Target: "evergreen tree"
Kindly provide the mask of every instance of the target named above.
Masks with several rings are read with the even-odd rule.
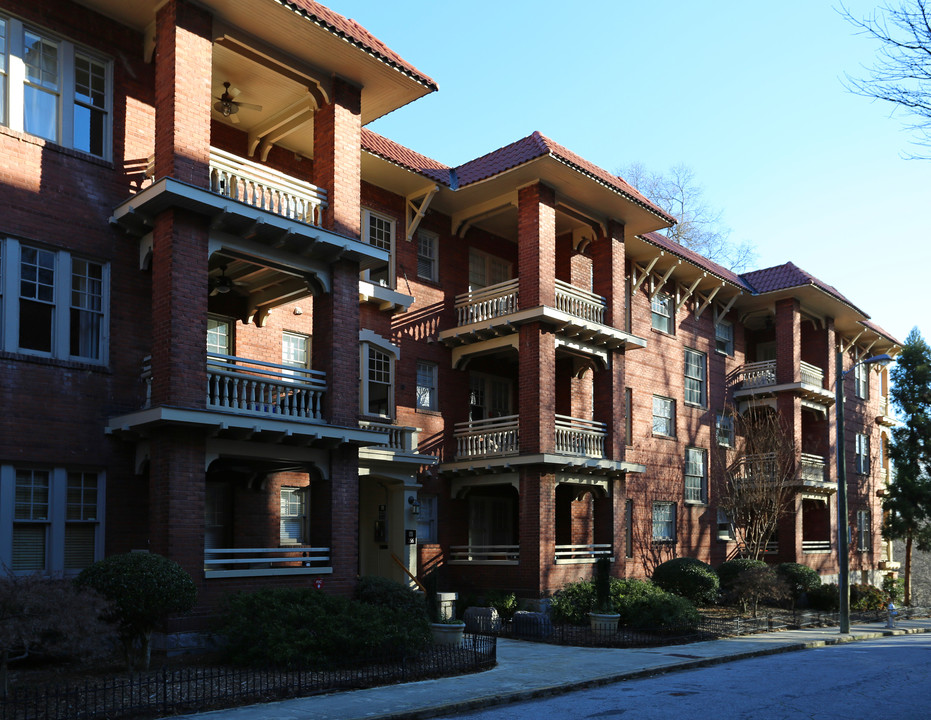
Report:
[[[883,504],[886,515],[883,532],[887,539],[904,540],[906,545],[905,566],[905,604],[910,605],[911,558],[913,543],[922,551],[931,549],[931,349],[915,327],[910,333],[891,373],[893,384],[890,394],[903,424],[893,429],[889,455],[895,467],[895,474]]]

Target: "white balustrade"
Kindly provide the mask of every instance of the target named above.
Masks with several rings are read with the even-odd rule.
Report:
[[[232,356],[208,353],[207,364],[207,389],[206,404],[208,408],[221,409],[244,414],[275,416],[285,419],[322,419],[322,403],[326,388],[326,374],[320,371],[299,368]]]
[[[206,578],[230,577],[242,577],[272,575],[322,574],[333,572],[330,563],[330,548],[324,547],[294,546],[282,546],[273,548],[205,548],[204,567]]]
[[[606,425],[603,423],[560,415],[555,415],[555,449],[557,453],[597,458],[603,458],[606,434]]]
[[[516,312],[518,308],[518,279],[513,279],[503,282],[488,286],[484,288],[456,296],[455,303],[458,325],[462,326],[485,321]]]
[[[506,564],[513,565],[519,563],[519,545],[463,545],[449,547],[449,563],[456,564],[474,563],[479,564]]]
[[[383,445],[392,450],[407,452],[416,452],[416,436],[417,428],[405,426],[401,426],[384,423],[378,423],[367,421],[359,421],[360,428],[379,432],[385,434],[385,439]]]
[[[602,557],[612,558],[613,554],[613,549],[611,544],[571,544],[567,545],[555,545],[555,560],[556,564],[574,564],[593,563],[598,559]]]
[[[805,362],[800,362],[800,377],[803,384],[811,385],[823,389],[823,381],[824,375],[822,370],[816,366]]]
[[[555,295],[556,309],[583,320],[603,325],[606,302],[603,297],[559,280],[555,280]]]
[[[812,482],[825,482],[825,473],[826,463],[824,457],[810,454],[802,453],[800,457],[799,468],[799,476],[803,481]]]
[[[209,164],[211,191],[257,208],[312,225],[321,225],[323,210],[326,206],[326,191],[312,184],[287,175],[268,167],[216,148],[211,148]]]
[[[804,553],[826,553],[831,551],[831,540],[803,540],[802,545],[802,549]]]
[[[737,376],[738,385],[740,389],[751,389],[776,385],[776,360],[744,364],[739,370]]]
[[[454,427],[454,435],[457,445],[456,455],[457,459],[496,457],[519,454],[519,415],[511,415],[488,419],[456,423]]]

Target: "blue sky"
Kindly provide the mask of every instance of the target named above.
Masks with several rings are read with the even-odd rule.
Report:
[[[446,164],[456,165],[538,131],[609,171],[618,172],[634,161],[658,172],[680,163],[692,167],[710,205],[720,208],[734,240],[748,240],[757,247],[756,269],[790,261],[834,286],[901,341],[913,326],[931,333],[921,287],[931,261],[927,225],[931,161],[904,159],[913,150],[907,117],[888,106],[847,92],[842,83],[845,73],[856,74],[875,57],[876,43],[856,33],[830,0],[733,1],[639,0],[579,0],[575,3],[515,0],[453,2],[401,0],[322,0],[332,9],[357,21],[437,82],[441,90],[371,124],[371,129]],[[846,4],[856,16],[868,15],[878,2],[851,0]]]

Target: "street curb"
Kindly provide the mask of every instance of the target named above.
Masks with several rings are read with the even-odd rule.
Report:
[[[367,715],[368,720],[426,720],[440,716],[474,711],[596,687],[623,681],[647,678],[682,671],[728,663],[735,661],[833,645],[905,635],[931,633],[931,628],[897,628],[872,631],[856,631],[850,635],[805,642],[797,642],[778,647],[734,653],[729,655],[676,662],[664,667],[656,667],[601,676],[581,681],[574,681],[522,691],[514,691],[506,694],[481,696],[467,701],[452,702],[413,710]]]

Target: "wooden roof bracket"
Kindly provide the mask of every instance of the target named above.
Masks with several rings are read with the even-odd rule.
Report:
[[[632,264],[632,276],[633,284],[631,290],[632,295],[637,292],[644,281],[650,274],[653,268],[659,260],[659,257],[655,257],[645,269],[635,263]],[[636,274],[638,269],[642,272],[638,280]]]
[[[744,293],[739,292],[731,298],[726,305],[722,307],[719,303],[718,307],[713,308],[713,316],[714,324],[717,325],[725,315],[729,312],[737,298]],[[722,284],[718,289],[724,285]]]
[[[406,197],[406,240],[410,243],[416,230],[426,213],[433,198],[439,190],[439,186],[435,184],[424,190],[421,190],[411,194]],[[419,206],[415,203],[418,198],[422,198]]]
[[[718,286],[714,287],[710,292],[706,298],[704,298],[702,304],[696,309],[695,314],[696,319],[700,318],[704,311],[712,302],[719,291],[725,286],[723,282]]]
[[[651,289],[650,296],[651,300],[655,297],[658,292],[663,288],[677,266],[681,264],[681,260],[678,260],[668,268],[661,278],[658,279],[658,282],[653,281],[651,284]]]
[[[845,354],[854,346],[859,338],[864,334],[865,330],[861,330],[850,342],[845,345],[843,343],[843,338],[841,338],[841,353]]]
[[[695,280],[690,287],[686,289],[682,286],[683,292],[679,293],[680,297],[676,305],[676,312],[678,312],[684,304],[693,293],[698,285],[707,275],[707,273],[702,273],[702,275]]]

